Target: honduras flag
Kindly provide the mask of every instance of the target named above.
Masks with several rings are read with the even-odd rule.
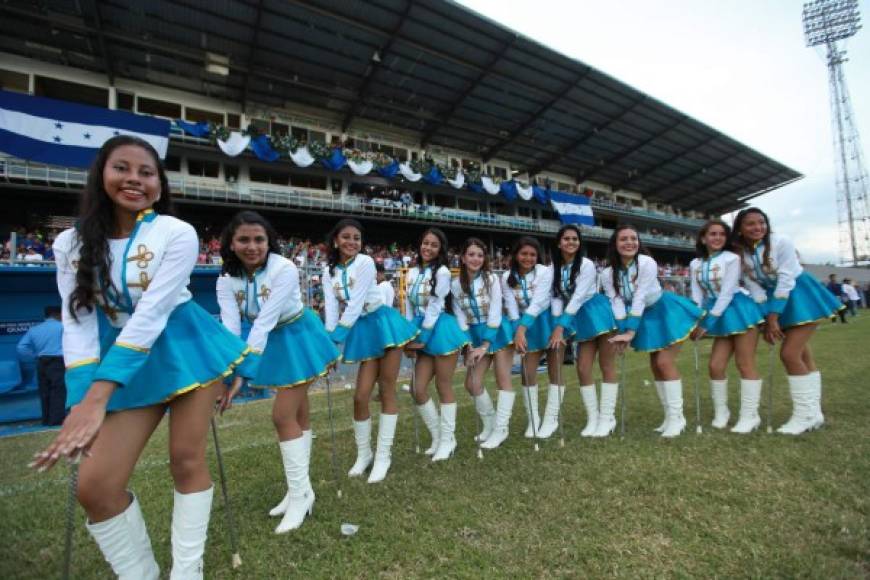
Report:
[[[594,225],[594,220],[589,198],[585,196],[555,191],[550,191],[550,202],[553,208],[558,213],[561,223],[566,224]]]
[[[16,157],[48,164],[88,168],[104,142],[116,135],[130,135],[142,138],[156,148],[161,160],[166,154],[171,121],[151,117],[41,97],[32,96],[0,90],[0,150]]]

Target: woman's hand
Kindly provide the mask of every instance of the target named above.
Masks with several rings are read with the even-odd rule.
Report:
[[[230,386],[226,387],[216,401],[216,410],[221,416],[226,411],[232,408],[232,402],[234,397],[236,396],[243,385],[245,380],[244,377],[236,376],[233,380]]]
[[[558,350],[562,345],[563,347],[566,343],[563,337],[563,328],[558,325],[551,335],[548,344],[548,348],[552,350]]]
[[[516,331],[514,337],[514,346],[516,351],[520,354],[525,354],[527,348],[526,333],[526,329],[524,326],[520,326]]]
[[[697,341],[701,339],[705,336],[707,332],[705,328],[704,328],[699,325],[692,332],[690,336],[691,340]]]
[[[615,352],[619,355],[623,354],[626,348],[634,338],[635,332],[631,330],[614,336],[607,341],[612,344],[613,344]]]
[[[778,321],[778,314],[768,314],[764,332],[764,340],[770,344],[783,340],[785,335],[782,331]]]
[[[465,363],[466,367],[472,367],[476,365],[487,353],[489,344],[485,343],[479,347],[475,348],[470,348],[467,352],[465,356]]]
[[[35,460],[28,465],[41,472],[52,468],[61,457],[65,457],[70,460],[77,461],[83,456],[88,456],[91,447],[103,423],[106,413],[106,407],[110,397],[116,387],[116,383],[109,381],[95,381],[91,385],[84,399],[78,404],[72,407],[70,413],[64,421],[60,432],[48,447],[35,455]]]

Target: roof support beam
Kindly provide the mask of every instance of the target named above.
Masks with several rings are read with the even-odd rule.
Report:
[[[627,179],[612,186],[613,191],[623,189],[640,179],[649,176],[665,166],[666,166],[695,149],[706,146],[717,140],[715,135],[703,141],[695,144],[682,150],[678,153],[669,157],[653,166]]]
[[[103,24],[100,9],[100,0],[91,0],[93,18],[95,26],[94,30],[104,62],[104,66],[110,87],[115,85],[115,74],[113,61],[107,45],[103,28]]]
[[[241,103],[241,109],[243,113],[247,113],[248,100],[252,75],[251,70],[254,65],[259,43],[259,39],[262,23],[263,6],[264,0],[257,0],[256,14],[253,29],[253,33],[250,46],[250,50],[246,65],[246,71],[244,75]]]
[[[638,151],[680,126],[685,120],[685,116],[681,115],[678,121],[668,126],[661,131],[652,135],[635,146],[606,160],[596,168],[582,171],[577,177],[577,182],[580,183],[587,179],[592,179],[602,171],[611,166],[620,163]]]
[[[483,162],[486,163],[496,156],[503,148],[512,142],[558,102],[567,96],[570,92],[576,88],[580,81],[588,75],[592,69],[587,67],[585,71],[577,76],[570,82],[558,93],[535,111],[535,112],[528,116],[526,120],[513,130],[503,139],[494,145],[489,147],[482,156]]]
[[[443,115],[440,115],[440,120],[432,123],[427,127],[420,140],[421,148],[426,148],[432,138],[444,125],[448,124],[459,108],[467,98],[471,95],[491,69],[502,59],[507,52],[516,42],[519,37],[515,33],[493,57],[484,69],[478,71],[477,75]]]
[[[618,115],[608,120],[600,127],[595,127],[591,130],[585,131],[573,142],[559,152],[549,156],[544,160],[536,164],[527,171],[530,177],[539,173],[567,156],[586,142],[595,135],[605,130],[613,124],[619,121],[641,104],[649,98],[645,95],[633,101]]]
[[[364,101],[368,95],[369,88],[377,72],[386,60],[387,55],[391,49],[401,30],[410,12],[413,5],[413,0],[406,0],[406,5],[403,12],[400,16],[398,22],[387,38],[386,42],[380,46],[372,56],[363,75],[363,80],[357,92],[357,98],[351,105],[344,117],[341,125],[342,133],[346,132],[354,118],[358,113]]]

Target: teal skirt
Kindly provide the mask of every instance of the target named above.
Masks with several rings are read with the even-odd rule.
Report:
[[[765,321],[762,310],[752,299],[741,292],[736,292],[730,303],[720,317],[712,318],[709,313],[716,302],[716,298],[708,298],[704,303],[704,308],[708,314],[703,320],[701,325],[706,331],[708,337],[723,337],[742,334]]]
[[[512,345],[513,341],[514,327],[507,318],[502,317],[501,323],[494,333],[487,327],[486,323],[474,324],[469,326],[468,334],[471,340],[472,346],[478,347],[483,343],[485,339],[490,339],[490,345],[487,354],[493,354]]]
[[[338,361],[341,355],[329,337],[319,317],[310,308],[305,308],[301,314],[294,319],[273,329],[269,334],[266,346],[262,354],[256,376],[251,382],[250,386],[264,388],[291,387],[306,383],[326,374],[330,365]]]
[[[643,352],[652,352],[662,350],[687,339],[692,331],[699,324],[704,312],[690,300],[670,292],[663,292],[661,298],[644,309],[636,334],[631,343],[635,350]]]
[[[417,316],[414,320],[414,324],[426,338],[421,352],[431,356],[443,356],[455,353],[471,342],[468,335],[462,331],[454,315],[442,311],[430,333],[422,330],[423,316]]]
[[[795,326],[813,323],[833,316],[841,309],[845,307],[832,293],[808,273],[804,272],[797,277],[795,287],[790,293],[785,308],[779,317],[779,326],[784,329]],[[768,300],[772,299],[774,291],[768,289]]]
[[[166,326],[151,348],[145,362],[129,383],[115,390],[108,403],[107,411],[116,411],[145,407],[166,402],[189,391],[206,386],[231,374],[236,366],[242,362],[249,350],[246,344],[232,333],[194,301],[191,300],[179,306],[170,314]],[[104,357],[122,330],[109,326],[100,338],[101,354]],[[83,399],[90,384],[83,389],[68,391],[67,406],[75,405]]]
[[[360,316],[348,333],[345,342],[342,357],[343,363],[352,364],[382,357],[387,349],[401,347],[412,341],[419,334],[419,330],[396,310],[388,306],[382,306],[373,312]]]
[[[526,329],[527,352],[535,352],[548,350],[550,338],[555,327],[555,322],[549,308],[540,313],[530,327]],[[515,322],[515,329],[517,324]]]
[[[584,303],[575,315],[568,323],[566,330],[566,337],[570,337],[576,342],[585,342],[616,330],[617,326],[610,302],[604,295],[597,293]]]

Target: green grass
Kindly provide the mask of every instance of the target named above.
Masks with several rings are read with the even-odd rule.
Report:
[[[222,443],[241,540],[243,568],[232,572],[223,500],[216,494],[206,555],[208,578],[312,578],[651,577],[866,578],[870,575],[870,439],[868,394],[870,314],[848,325],[823,324],[812,344],[825,382],[826,428],[798,439],[758,433],[743,438],[707,428],[711,414],[707,380],[701,380],[704,435],[694,435],[692,352],[688,347],[681,358],[690,431],[673,441],[662,441],[652,430],[662,417],[654,389],[642,384],[650,377],[646,357],[631,353],[626,362],[629,390],[628,437],[590,440],[578,437],[585,420],[573,372],[566,366],[566,447],[560,448],[556,439],[544,442],[538,454],[521,434],[525,426],[519,400],[515,408],[511,439],[480,461],[470,440],[476,428],[473,406],[464,391],[459,394],[458,451],[451,461],[434,465],[413,451],[413,422],[409,398],[404,395],[391,473],[382,485],[343,477],[354,458],[350,392],[340,391],[336,399],[338,451],[344,497],[339,501],[332,478],[325,395],[311,395],[316,438],[311,476],[318,497],[313,517],[297,532],[275,537],[267,510],[282,497],[285,487],[267,401],[237,407],[221,421]],[[56,578],[62,561],[66,483],[64,467],[42,475],[25,468],[31,454],[52,437],[46,433],[0,440],[4,469],[0,474],[0,578]],[[172,484],[166,464],[167,430],[161,425],[145,451],[130,487],[140,496],[159,564],[168,577]],[[84,514],[78,509],[72,574],[77,578],[108,577],[108,567],[82,526]],[[774,421],[777,426],[788,417],[790,406],[783,369],[776,365]],[[360,525],[358,535],[344,540],[338,528],[343,521]],[[729,387],[732,416],[736,416],[739,392],[734,374]],[[759,349],[759,366],[767,379],[767,346]],[[701,346],[702,366],[709,354],[709,340]]]

